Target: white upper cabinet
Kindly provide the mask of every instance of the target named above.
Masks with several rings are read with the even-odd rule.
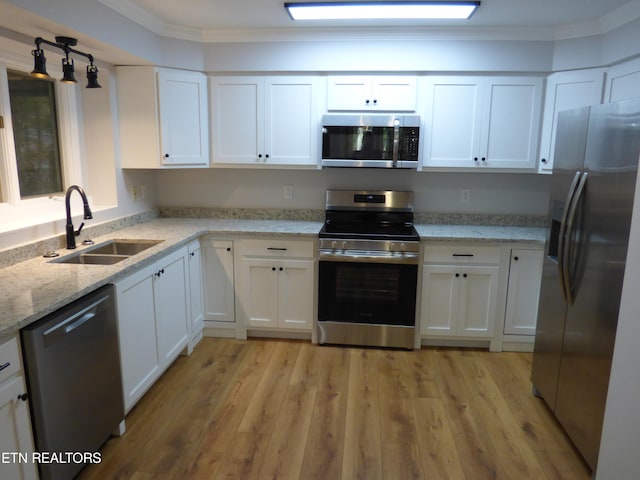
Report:
[[[636,59],[617,65],[607,70],[607,78],[605,96],[605,103],[640,97],[640,59]]]
[[[203,73],[153,67],[124,66],[116,68],[117,91],[123,168],[150,168],[209,167],[208,104],[207,80]]]
[[[423,139],[423,168],[486,168],[509,169],[534,169],[536,165],[538,137],[542,97],[542,79],[535,77],[477,77],[465,76],[449,77],[435,76],[427,78],[425,125]]]
[[[370,110],[399,112],[416,110],[417,86],[416,76],[355,76],[337,75],[328,77],[328,111],[365,111]]]
[[[269,77],[213,77],[211,84],[212,133],[213,165],[236,166],[240,165],[259,167],[279,165],[307,168],[319,168],[319,133],[321,113],[319,107],[324,96],[319,78],[307,76]]]
[[[557,115],[561,111],[601,103],[602,99],[604,80],[604,69],[591,69],[582,71],[562,72],[551,75],[547,80],[542,128],[540,140],[540,154],[539,173],[552,173],[553,167]]]

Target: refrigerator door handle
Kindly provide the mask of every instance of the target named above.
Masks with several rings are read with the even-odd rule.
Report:
[[[558,263],[560,286],[564,301],[568,301],[568,286],[566,282],[567,275],[565,275],[565,247],[568,230],[567,225],[569,216],[581,175],[581,171],[575,172],[575,174],[568,191],[562,216],[558,236]]]
[[[575,218],[578,207],[585,188],[588,176],[588,172],[583,172],[574,195],[567,221],[566,230],[566,240],[563,245],[564,250],[562,256],[563,267],[562,268],[564,276],[563,282],[565,286],[566,300],[570,306],[573,304],[575,299],[574,290],[571,284],[571,261],[570,256],[571,243],[570,239],[573,232]]]

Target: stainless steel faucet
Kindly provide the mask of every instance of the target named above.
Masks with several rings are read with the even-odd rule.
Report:
[[[84,219],[92,219],[92,213],[89,206],[87,197],[83,189],[76,185],[72,185],[67,189],[65,197],[66,215],[66,249],[76,249],[75,236],[79,236],[84,224],[84,222],[80,224],[79,228],[75,232],[72,221],[70,207],[70,194],[75,190],[80,194],[83,200],[84,208]]]

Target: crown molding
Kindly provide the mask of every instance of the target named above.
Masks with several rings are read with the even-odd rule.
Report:
[[[589,22],[567,25],[557,28],[555,35],[555,40],[567,40],[576,38],[606,34],[631,22],[640,18],[640,0],[634,0],[605,15],[600,19]]]
[[[352,28],[304,28],[232,30],[208,30],[203,33],[202,40],[206,43],[239,43],[262,42],[290,42],[311,41],[316,42],[384,40],[392,41],[413,40],[446,40],[450,41],[500,40],[546,41],[553,37],[554,31],[549,29],[496,28],[473,28],[461,27],[457,28],[437,27],[364,27]]]
[[[169,24],[129,0],[97,0],[101,3],[150,31],[161,36],[199,43],[236,43],[269,42],[327,41],[369,40],[382,38],[392,40],[446,40],[549,41],[566,40],[604,34],[640,18],[640,0],[633,0],[601,18],[595,21],[566,25],[557,28],[473,27],[439,27],[427,26],[395,27],[303,28],[299,27],[283,28],[229,29],[201,29]]]
[[[130,20],[151,31],[152,32],[162,36],[168,36],[165,34],[166,26],[165,22],[158,17],[150,13],[146,10],[138,6],[129,0],[98,0],[99,2],[115,11]]]

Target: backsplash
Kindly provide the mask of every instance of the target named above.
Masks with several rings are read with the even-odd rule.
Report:
[[[159,210],[160,217],[175,218],[210,218],[233,219],[287,220],[312,221],[324,222],[324,210],[300,209],[266,209],[244,208],[221,208],[199,207],[160,207]]]
[[[212,218],[245,219],[292,220],[313,221],[324,222],[324,210],[308,209],[268,209],[234,208],[182,207],[159,207],[159,213],[161,217],[174,218]],[[541,227],[546,226],[546,217],[538,215],[483,214],[453,213],[437,213],[415,212],[414,217],[415,224],[483,225],[504,226]]]

